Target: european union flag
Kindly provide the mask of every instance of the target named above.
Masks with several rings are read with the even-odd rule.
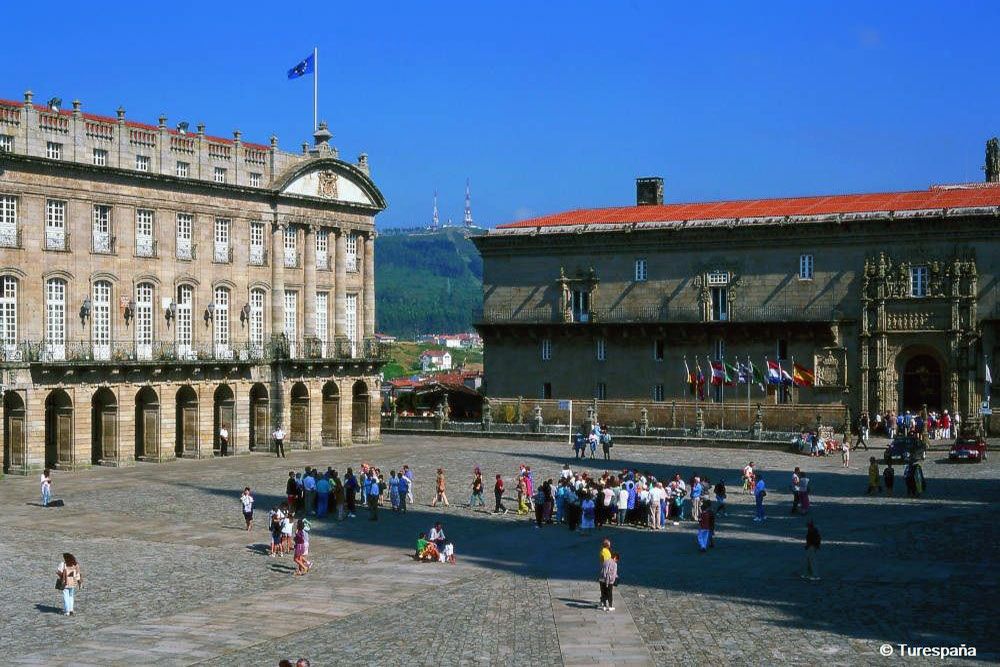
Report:
[[[312,53],[292,68],[288,70],[288,79],[294,79],[314,72],[315,60],[315,53]]]

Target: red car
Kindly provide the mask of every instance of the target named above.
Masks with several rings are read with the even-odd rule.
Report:
[[[959,437],[955,443],[951,448],[949,454],[949,460],[957,462],[963,461],[974,462],[984,462],[987,458],[987,444],[985,439],[980,437]]]

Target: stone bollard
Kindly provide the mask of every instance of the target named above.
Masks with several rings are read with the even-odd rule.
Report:
[[[436,409],[434,417],[435,428],[438,430],[444,430],[448,420],[447,415],[447,398],[440,403],[439,403]]]
[[[671,406],[671,428],[676,428],[676,414],[677,408],[676,401],[672,401]]]
[[[640,419],[638,428],[640,436],[646,436],[648,431],[649,424],[648,413],[648,408],[643,407],[640,412]]]
[[[392,428],[396,428],[398,420],[398,405],[394,400],[391,405],[391,409],[390,422]]]
[[[533,409],[533,413],[531,426],[534,433],[541,433],[543,425],[542,408],[536,404]],[[571,424],[570,427],[572,429]]]
[[[594,399],[587,409],[587,419],[584,425],[586,434],[589,434],[597,423],[597,410],[596,399]]]
[[[700,437],[704,434],[705,427],[703,410],[700,404],[696,409],[695,434]]]
[[[492,429],[492,410],[491,405],[488,399],[484,399],[482,407],[481,427],[483,432],[490,432]]]
[[[752,426],[752,434],[755,439],[761,439],[763,430],[762,415],[762,407],[759,402],[756,407],[756,413],[755,420]]]

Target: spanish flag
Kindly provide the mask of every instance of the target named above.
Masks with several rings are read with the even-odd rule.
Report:
[[[810,387],[814,386],[814,376],[812,371],[794,362],[793,367],[793,382],[795,386],[802,387]]]

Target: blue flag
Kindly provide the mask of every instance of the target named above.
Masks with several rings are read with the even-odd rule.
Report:
[[[314,72],[315,54],[310,54],[309,56],[301,61],[287,72],[288,79],[292,79],[300,77],[310,73]]]

